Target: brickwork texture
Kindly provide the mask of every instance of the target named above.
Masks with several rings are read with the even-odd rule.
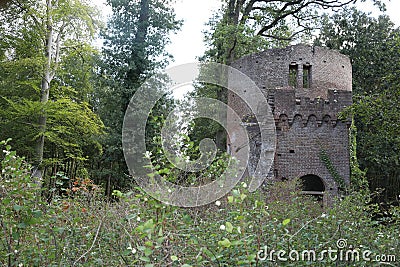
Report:
[[[352,103],[352,70],[349,58],[336,51],[325,48],[302,45],[296,45],[280,49],[273,49],[244,57],[233,63],[232,67],[236,68],[251,78],[263,93],[273,113],[277,137],[276,149],[273,167],[264,176],[268,179],[289,179],[313,176],[319,178],[323,183],[324,198],[327,202],[341,190],[341,182],[350,184],[349,135],[350,120],[338,120],[338,114]],[[228,103],[242,118],[242,124],[246,124],[251,138],[249,145],[251,153],[248,171],[250,177],[254,170],[262,145],[257,133],[259,128],[250,109],[237,95],[230,93],[228,97]],[[228,127],[234,131],[236,125],[229,125],[228,119]],[[233,147],[236,145],[228,140],[228,146]]]

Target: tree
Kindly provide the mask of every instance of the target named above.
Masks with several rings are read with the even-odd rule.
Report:
[[[361,168],[365,169],[370,189],[385,188],[384,193],[377,200],[387,202],[395,200],[400,190],[400,175],[399,170],[400,156],[400,125],[400,94],[398,78],[400,67],[400,29],[394,27],[388,16],[384,15],[374,18],[352,7],[329,17],[325,16],[322,20],[321,34],[316,41],[316,45],[324,45],[332,49],[336,49],[350,57],[353,67],[353,78],[354,104],[349,111],[353,113],[357,130],[357,155]]]
[[[107,178],[107,191],[110,192],[111,182],[118,187],[123,185],[127,170],[122,150],[121,135],[124,115],[130,100],[139,86],[156,71],[165,66],[170,57],[165,51],[165,46],[169,41],[168,34],[178,29],[181,22],[176,20],[170,1],[150,0],[133,1],[123,0],[110,0],[106,3],[111,6],[113,14],[109,21],[106,29],[102,34],[104,42],[100,84],[96,93],[98,104],[96,108],[107,128],[108,136],[103,140],[105,147],[105,154],[100,160],[102,166],[99,170],[99,175]]]
[[[301,0],[291,1],[283,0],[279,1],[259,0],[224,0],[224,6],[221,10],[221,15],[212,21],[211,25],[214,25],[212,32],[207,39],[211,49],[207,52],[209,53],[215,50],[211,59],[228,65],[237,58],[254,51],[254,45],[248,45],[255,42],[255,44],[263,44],[259,47],[264,49],[265,45],[260,40],[265,39],[270,41],[269,46],[285,45],[299,36],[304,33],[308,33],[316,27],[315,21],[319,16],[318,11],[329,9],[334,10],[339,9],[357,1],[353,0]],[[373,2],[382,8],[380,1],[373,1]],[[253,42],[248,42],[244,37],[251,38]],[[222,34],[226,38],[221,38]]]
[[[326,14],[322,19],[322,23],[321,32],[315,42],[316,45],[322,45],[334,49],[340,50],[343,54],[347,55],[351,58],[353,69],[353,90],[356,94],[371,93],[375,93],[383,87],[385,77],[399,69],[398,41],[400,32],[399,28],[395,28],[393,23],[387,15],[382,15],[377,18],[372,17],[365,13],[353,7],[334,14],[329,18]]]
[[[55,162],[59,163],[66,159],[83,160],[89,155],[84,151],[101,149],[95,137],[102,133],[102,124],[98,117],[92,111],[88,102],[93,74],[93,67],[92,63],[96,53],[90,44],[94,37],[98,22],[96,18],[98,12],[83,1],[73,0],[52,0],[40,1],[23,0],[10,2],[0,18],[1,24],[0,30],[3,38],[0,44],[2,52],[0,56],[1,82],[0,88],[3,97],[1,102],[2,110],[1,132],[3,137],[14,137],[19,149],[36,165],[37,169],[34,174],[40,180],[46,167],[50,165],[56,166]],[[45,146],[45,139],[49,141]]]

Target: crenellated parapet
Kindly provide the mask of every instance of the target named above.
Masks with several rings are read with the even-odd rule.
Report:
[[[277,128],[277,130],[285,129],[292,126],[295,122],[304,127],[308,126],[312,127],[316,126],[319,127],[325,124],[329,126],[335,127],[339,115],[341,111],[352,104],[351,92],[347,91],[328,90],[328,95],[326,99],[322,98],[317,98],[311,99],[308,97],[296,97],[294,90],[269,90],[268,95],[269,103],[273,111],[274,116]]]

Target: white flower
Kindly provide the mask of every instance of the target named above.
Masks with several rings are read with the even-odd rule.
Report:
[[[152,154],[152,152],[147,151],[146,150],[145,155],[144,157],[148,159],[150,159],[150,158]]]
[[[139,222],[141,221],[141,218],[139,216],[135,219]]]
[[[220,228],[220,230],[225,230],[226,226],[225,228],[225,225],[221,225]]]
[[[130,250],[131,250],[132,254],[134,254],[138,251],[134,248],[133,249],[130,243],[127,249]]]
[[[220,201],[216,201],[215,204],[216,206],[220,206],[221,204],[221,202]]]
[[[323,218],[327,217],[327,214],[323,213],[321,216],[321,218]]]
[[[190,162],[190,157],[188,156],[185,157],[185,162],[188,163]]]
[[[170,189],[168,189],[168,193],[172,193],[172,190]]]
[[[242,184],[243,188],[247,188],[247,185],[244,181]]]

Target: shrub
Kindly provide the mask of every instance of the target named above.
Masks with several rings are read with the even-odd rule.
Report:
[[[31,181],[29,167],[6,143],[2,142],[3,149],[1,165],[2,169],[0,184],[1,201],[0,214],[0,263],[5,266],[194,266],[347,266],[366,266],[377,264],[363,260],[349,262],[324,258],[319,261],[301,260],[277,260],[278,251],[322,251],[326,249],[337,249],[338,244],[347,249],[369,250],[374,255],[399,256],[400,213],[398,208],[393,208],[393,219],[385,225],[371,218],[376,206],[370,205],[370,197],[360,192],[355,192],[335,202],[332,207],[323,207],[312,198],[302,195],[297,180],[269,184],[267,190],[249,194],[246,183],[240,184],[226,196],[211,205],[191,209],[168,206],[149,197],[138,188],[130,192],[114,191],[114,195],[119,201],[108,202],[98,192],[95,185],[88,179],[79,179],[73,182],[73,186],[65,197],[54,197],[50,203],[41,200],[41,187]],[[264,259],[274,249],[275,261]]]

